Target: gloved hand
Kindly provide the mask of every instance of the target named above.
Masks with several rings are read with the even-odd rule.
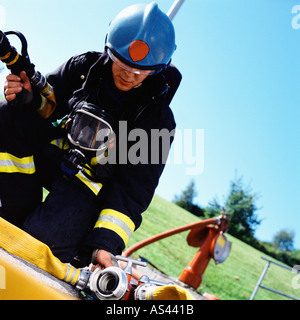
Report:
[[[98,249],[100,250],[97,250],[97,254],[96,257],[98,264],[93,267],[92,271],[93,271],[97,268],[105,269],[105,268],[113,266],[112,257],[110,253],[109,252],[102,249]]]
[[[4,91],[5,97],[8,102],[13,101],[16,97],[17,94],[23,91],[22,101],[23,99],[23,104],[29,104],[32,100],[33,97],[32,88],[29,78],[27,76],[25,71],[22,71],[19,76],[12,74],[7,75],[6,80],[4,87]]]

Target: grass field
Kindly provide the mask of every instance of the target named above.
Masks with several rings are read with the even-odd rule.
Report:
[[[202,283],[199,288],[199,292],[203,293],[206,292],[211,293],[223,300],[247,300],[249,299],[262,272],[266,264],[265,260],[261,259],[262,256],[272,259],[248,245],[229,235],[227,235],[228,240],[232,242],[232,247],[231,252],[228,258],[223,264],[216,265],[212,259],[208,266],[204,275]],[[190,262],[197,250],[197,248],[188,247],[186,240],[188,231],[183,233],[169,237],[139,250],[133,255],[137,257],[140,255],[146,258],[170,276],[178,278],[182,271]],[[141,227],[134,234],[129,242],[128,247],[141,240],[164,231],[198,221],[200,219],[174,204],[170,203],[159,197],[155,196],[149,208],[143,215],[143,222]],[[272,263],[262,284],[266,286],[300,299],[300,289],[297,290],[292,288],[292,280],[296,275],[290,271],[275,265]],[[286,298],[266,290],[260,288],[257,293],[255,300],[280,300]]]

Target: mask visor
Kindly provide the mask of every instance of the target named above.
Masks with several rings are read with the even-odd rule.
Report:
[[[78,110],[74,118],[71,129],[68,135],[68,139],[72,144],[85,150],[91,151],[95,151],[107,148],[106,144],[110,136],[113,132],[112,128],[109,123],[93,114],[83,109]]]

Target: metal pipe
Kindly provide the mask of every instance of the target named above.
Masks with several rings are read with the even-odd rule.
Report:
[[[279,263],[273,260],[263,257],[260,257],[264,260],[268,262],[267,263],[260,277],[252,294],[250,298],[250,300],[254,300],[255,297],[259,288],[261,288],[272,292],[286,297],[295,300],[299,300],[299,299],[281,292],[271,288],[265,286],[261,284],[269,268],[271,263],[272,263],[280,267],[284,268],[288,270],[293,271],[293,269],[289,267]]]
[[[175,16],[179,10],[182,5],[184,1],[185,0],[176,0],[171,7],[167,13],[167,14],[171,21],[172,20],[173,20]]]
[[[291,296],[287,294],[286,294],[274,289],[261,285],[260,284],[260,288],[267,290],[276,294],[281,295],[292,300],[299,300],[298,298]]]
[[[254,300],[254,298],[266,274],[270,265],[270,261],[268,261],[260,277],[252,294],[250,298],[250,300]]]
[[[273,260],[267,259],[269,258],[262,257],[260,258],[266,261],[270,262],[280,267],[287,269],[287,270],[291,271],[294,269],[292,268],[277,262]]]

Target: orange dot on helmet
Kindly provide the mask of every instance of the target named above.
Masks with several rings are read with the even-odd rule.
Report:
[[[150,50],[148,45],[143,41],[139,40],[134,40],[136,41],[132,41],[129,47],[129,52],[131,59],[135,62],[141,61],[142,60],[148,55],[149,51]]]

